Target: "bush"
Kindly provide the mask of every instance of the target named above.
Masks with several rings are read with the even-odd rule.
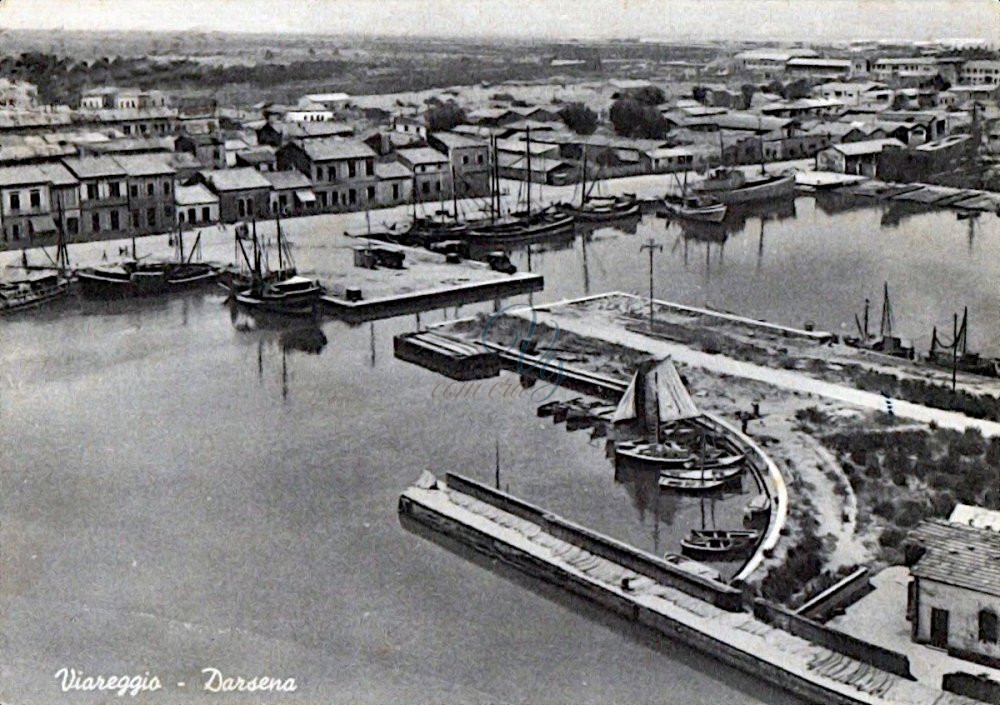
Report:
[[[664,139],[669,131],[668,124],[656,108],[638,101],[630,99],[621,99],[614,102],[611,108],[610,117],[612,123],[617,134],[627,137],[653,139]]]
[[[450,101],[436,105],[428,110],[425,116],[425,121],[430,132],[445,131],[449,130],[457,125],[466,123],[466,115],[464,111],[458,104],[453,101]]]
[[[577,134],[584,135],[589,135],[594,133],[597,127],[598,119],[597,114],[592,110],[582,103],[576,102],[567,105],[559,111],[559,116],[567,126]]]
[[[898,547],[905,537],[905,533],[901,529],[894,527],[889,527],[882,531],[881,535],[879,537],[879,543],[884,547]]]

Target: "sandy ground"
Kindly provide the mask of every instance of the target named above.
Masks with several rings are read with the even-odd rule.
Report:
[[[843,615],[838,616],[830,621],[829,625],[855,636],[908,656],[912,672],[920,681],[930,684],[940,684],[943,674],[954,672],[984,673],[995,681],[1000,681],[1000,670],[951,657],[944,651],[913,642],[910,635],[911,625],[906,619],[907,588],[910,578],[908,569],[903,566],[892,566],[881,571],[871,579],[875,590],[848,607]]]

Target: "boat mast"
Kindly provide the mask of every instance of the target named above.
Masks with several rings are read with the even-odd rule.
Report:
[[[586,198],[587,166],[587,144],[584,142],[583,149],[582,171],[581,190],[581,207],[585,206]]]
[[[530,126],[526,126],[526,147],[527,169],[527,195],[526,199],[527,215],[529,219],[531,215],[531,187],[532,183],[531,160]]]
[[[259,242],[256,230],[256,223],[255,216],[252,215],[252,237],[254,252],[254,279],[259,281],[262,277],[261,268],[261,259]]]
[[[884,295],[882,313],[882,318],[880,324],[880,336],[885,337],[892,337],[892,313],[888,290],[887,281],[884,284]]]
[[[275,217],[276,227],[276,235],[278,251],[279,273],[284,269],[284,246],[280,221],[280,202],[276,209]]]
[[[458,217],[457,194],[456,187],[454,162],[450,165],[451,173],[450,175],[451,179],[451,185],[453,208],[453,218],[457,221]]]
[[[178,261],[183,261],[185,257],[184,254],[183,238],[182,229],[182,224],[178,221],[177,235],[177,239]]]
[[[61,275],[65,276],[69,268],[68,246],[66,241],[64,227],[64,214],[61,198],[57,199],[58,213],[57,247],[56,258],[56,262],[58,270]]]

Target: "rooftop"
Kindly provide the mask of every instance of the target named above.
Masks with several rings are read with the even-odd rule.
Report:
[[[347,140],[335,137],[329,138],[318,138],[303,140],[298,143],[309,158],[314,161],[327,161],[353,159],[373,158],[377,155],[370,147],[363,142],[356,140]]]
[[[0,167],[0,187],[26,185],[42,184],[49,183],[50,180],[38,165],[18,165],[14,166]]]
[[[175,190],[175,201],[178,206],[190,206],[214,203],[218,203],[218,197],[202,184],[197,184],[188,186],[178,185]]]
[[[887,146],[904,147],[903,143],[896,139],[892,138],[869,140],[833,145],[831,148],[836,150],[848,156],[858,156],[868,154],[880,153]]]
[[[406,148],[397,150],[397,155],[409,163],[414,165],[421,164],[429,164],[444,163],[448,161],[447,157],[441,153],[429,147],[417,147],[415,148]]]
[[[1000,597],[1000,533],[991,529],[960,525],[944,520],[936,519],[923,522],[910,532],[909,538],[926,548],[926,552],[911,569],[912,575]]]
[[[388,179],[409,178],[413,175],[404,165],[395,161],[393,162],[379,163],[375,165],[375,170],[376,176],[380,179]]]
[[[199,173],[207,180],[215,191],[227,191],[261,189],[271,189],[271,184],[254,167],[244,167],[231,169],[213,170],[204,170]]]
[[[485,143],[481,140],[462,134],[451,132],[436,132],[432,134],[435,139],[451,149],[466,147],[486,147]]]
[[[119,164],[130,176],[150,176],[170,174],[175,173],[175,169],[169,164],[163,156],[156,154],[123,154],[114,156],[113,160]]]
[[[64,159],[63,164],[77,177],[82,179],[91,178],[97,178],[109,176],[127,176],[127,171],[112,158],[108,156],[92,156],[90,157],[76,157]]]
[[[296,170],[288,170],[286,171],[280,171],[264,172],[261,174],[271,185],[274,190],[305,189],[311,188],[312,184],[308,177]]]
[[[949,517],[948,522],[955,524],[961,524],[978,528],[987,528],[996,531],[1000,531],[1000,511],[987,509],[987,508],[958,503],[955,507]]]

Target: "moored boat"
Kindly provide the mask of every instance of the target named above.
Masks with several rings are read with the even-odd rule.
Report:
[[[218,269],[211,264],[195,262],[125,260],[118,264],[81,269],[77,271],[77,279],[83,296],[98,298],[114,298],[162,295],[194,288],[215,282],[219,275]]]
[[[610,222],[638,216],[640,212],[640,206],[635,194],[625,194],[621,196],[597,196],[585,198],[580,205],[575,205],[563,203],[557,204],[557,208],[562,212],[569,215],[582,222]]]
[[[666,194],[661,201],[662,207],[667,215],[689,220],[714,223],[719,223],[723,221],[727,213],[727,205],[709,197],[703,196],[691,196],[685,197]]]
[[[282,280],[270,282],[260,282],[246,289],[236,292],[234,298],[237,303],[249,309],[288,315],[311,315],[315,313],[323,290],[316,282],[308,278],[296,275]]]
[[[70,284],[69,279],[56,272],[31,273],[17,279],[5,281],[0,281],[0,314],[12,313],[37,307],[64,296],[69,292]]]
[[[724,204],[744,203],[752,201],[788,198],[795,196],[795,174],[770,175],[765,173],[758,175],[748,175],[739,169],[718,168],[705,179],[693,187],[696,194],[709,196]]]
[[[661,490],[685,493],[709,492],[721,490],[726,485],[726,480],[705,478],[700,478],[688,479],[665,476],[658,477],[658,485]]]

